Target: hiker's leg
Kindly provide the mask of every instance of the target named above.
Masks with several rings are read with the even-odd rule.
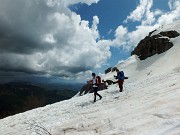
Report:
[[[98,92],[97,94],[100,98],[101,100],[102,97]]]
[[[123,85],[120,85],[119,88],[120,88],[120,92],[124,91],[123,90]]]
[[[123,90],[123,80],[119,80],[118,82],[120,90],[121,93]]]
[[[96,102],[97,89],[97,87],[93,87],[94,91],[94,102]]]

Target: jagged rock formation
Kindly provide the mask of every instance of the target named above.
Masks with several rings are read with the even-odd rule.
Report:
[[[139,56],[140,59],[143,60],[156,54],[159,54],[164,52],[171,48],[174,45],[170,42],[170,38],[174,38],[180,35],[177,31],[170,31],[160,32],[159,34],[151,36],[153,32],[157,31],[155,30],[151,32],[150,32],[148,36],[147,36],[142,40],[138,43],[137,47],[131,52],[131,55],[135,55]]]
[[[111,85],[115,83],[111,80],[105,80],[107,81],[103,81],[103,82],[109,84],[107,85]]]
[[[101,83],[99,87],[99,90],[104,90],[108,88],[106,84],[107,83]]]
[[[112,70],[112,72],[116,71],[117,67],[113,67]]]
[[[109,73],[110,72],[111,72],[112,67],[109,67],[109,68],[105,70],[105,74]]]
[[[92,88],[92,84],[90,83],[86,83],[88,84],[84,85],[79,94],[80,96],[88,93],[92,93],[93,92]],[[99,90],[103,90],[107,89],[107,87],[105,83],[101,83],[99,87]]]
[[[87,94],[92,88],[92,84],[90,83],[88,83],[84,85],[80,91],[79,95],[81,96],[83,94]]]
[[[105,74],[107,74],[107,73],[116,71],[117,67],[112,67],[114,68],[111,67],[105,70]]]

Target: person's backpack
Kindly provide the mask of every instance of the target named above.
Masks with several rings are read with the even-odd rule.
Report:
[[[98,87],[101,83],[101,77],[100,76],[96,76],[96,83]]]
[[[125,76],[124,77],[124,73],[125,72],[121,71],[117,74],[119,74],[118,77],[119,80],[124,80]]]

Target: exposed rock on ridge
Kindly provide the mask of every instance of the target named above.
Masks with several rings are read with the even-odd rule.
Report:
[[[85,84],[81,90],[80,89],[79,96],[84,95],[88,93],[92,93],[93,92],[92,88],[92,84],[90,83],[86,83],[88,84]],[[101,83],[99,87],[99,90],[103,90],[107,89],[106,83]]]
[[[111,73],[112,67],[109,67],[109,68],[105,70],[105,74],[109,73],[110,71]]]
[[[180,34],[176,31],[168,31],[160,32],[159,34],[151,36],[156,30],[155,30],[151,32],[150,32],[148,36],[147,36],[142,40],[138,43],[137,47],[135,47],[135,48],[131,53],[131,55],[135,55],[140,56],[138,57],[142,60],[144,60],[149,57],[153,56],[153,55],[162,53],[166,51],[172,47],[173,47],[173,45],[170,41],[170,38],[174,38],[179,36]]]

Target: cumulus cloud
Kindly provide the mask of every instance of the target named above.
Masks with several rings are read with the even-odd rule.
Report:
[[[84,71],[90,70],[96,67],[100,67],[107,59],[110,55],[109,48],[107,44],[109,44],[108,40],[103,41],[99,40],[99,34],[98,29],[99,19],[96,15],[93,18],[92,26],[89,26],[89,22],[81,19],[81,17],[75,13],[70,11],[68,8],[69,5],[77,3],[85,3],[89,5],[93,3],[97,3],[98,0],[52,0],[14,0],[12,5],[12,0],[0,0],[0,46],[0,71],[22,72],[30,74],[49,75],[64,77],[71,77],[75,76],[81,72],[86,72]]]
[[[129,21],[136,22],[134,21],[140,22],[140,25],[137,25],[135,30],[131,31],[128,31],[128,28],[124,27],[123,25],[119,26],[116,30],[115,37],[117,37],[113,40],[114,46],[121,47],[125,49],[130,50],[138,44],[138,42],[146,36],[147,36],[150,31],[154,30],[163,25],[165,25],[173,22],[180,19],[180,0],[169,0],[168,4],[169,6],[170,11],[164,11],[160,9],[153,9],[152,11],[153,4],[153,0],[140,0],[140,2],[139,4],[134,11],[131,12],[129,16],[128,15],[125,21],[124,19],[124,23],[131,22]]]
[[[170,11],[167,12],[160,9],[156,9],[152,10],[153,4],[153,0],[140,0],[139,4],[135,10],[131,12],[124,22],[135,21],[140,22],[140,25],[136,26],[135,31],[129,31],[128,28],[121,25],[116,28],[115,32],[114,39],[101,39],[98,29],[98,25],[100,21],[97,15],[93,17],[92,25],[87,21],[81,19],[81,16],[69,10],[68,6],[78,3],[83,3],[90,5],[99,1],[97,0],[13,0],[13,5],[11,0],[0,0],[0,68],[0,73],[6,75],[12,73],[14,74],[12,75],[31,74],[63,77],[66,78],[82,78],[85,74],[89,74],[91,69],[99,68],[104,64],[106,64],[106,60],[111,57],[110,47],[122,47],[123,49],[130,50],[143,38],[151,31],[161,26],[172,22],[176,20],[180,19],[180,0],[169,0],[168,4]],[[108,32],[111,33],[112,29]]]
[[[86,3],[87,5],[91,5],[93,3],[98,3],[100,1],[98,0],[63,0],[63,1],[65,5],[66,6],[78,3]]]
[[[115,39],[113,40],[113,44],[117,46],[116,47],[123,44],[123,42],[126,42],[126,36],[128,32],[127,28],[126,28],[121,25],[119,26],[118,27],[115,32]]]
[[[141,21],[143,19],[144,15],[145,14],[146,14],[148,10],[152,7],[153,3],[153,0],[140,0],[140,3],[133,12],[129,15],[125,21],[126,23],[128,20],[137,21]]]
[[[175,21],[175,20],[179,20],[180,18],[180,0],[170,0],[168,3],[169,7],[171,11],[163,14],[157,19],[157,23],[161,25],[163,25],[171,23]]]
[[[174,9],[179,8],[180,2],[179,0],[169,0],[168,4],[171,11],[172,10],[176,10]]]

